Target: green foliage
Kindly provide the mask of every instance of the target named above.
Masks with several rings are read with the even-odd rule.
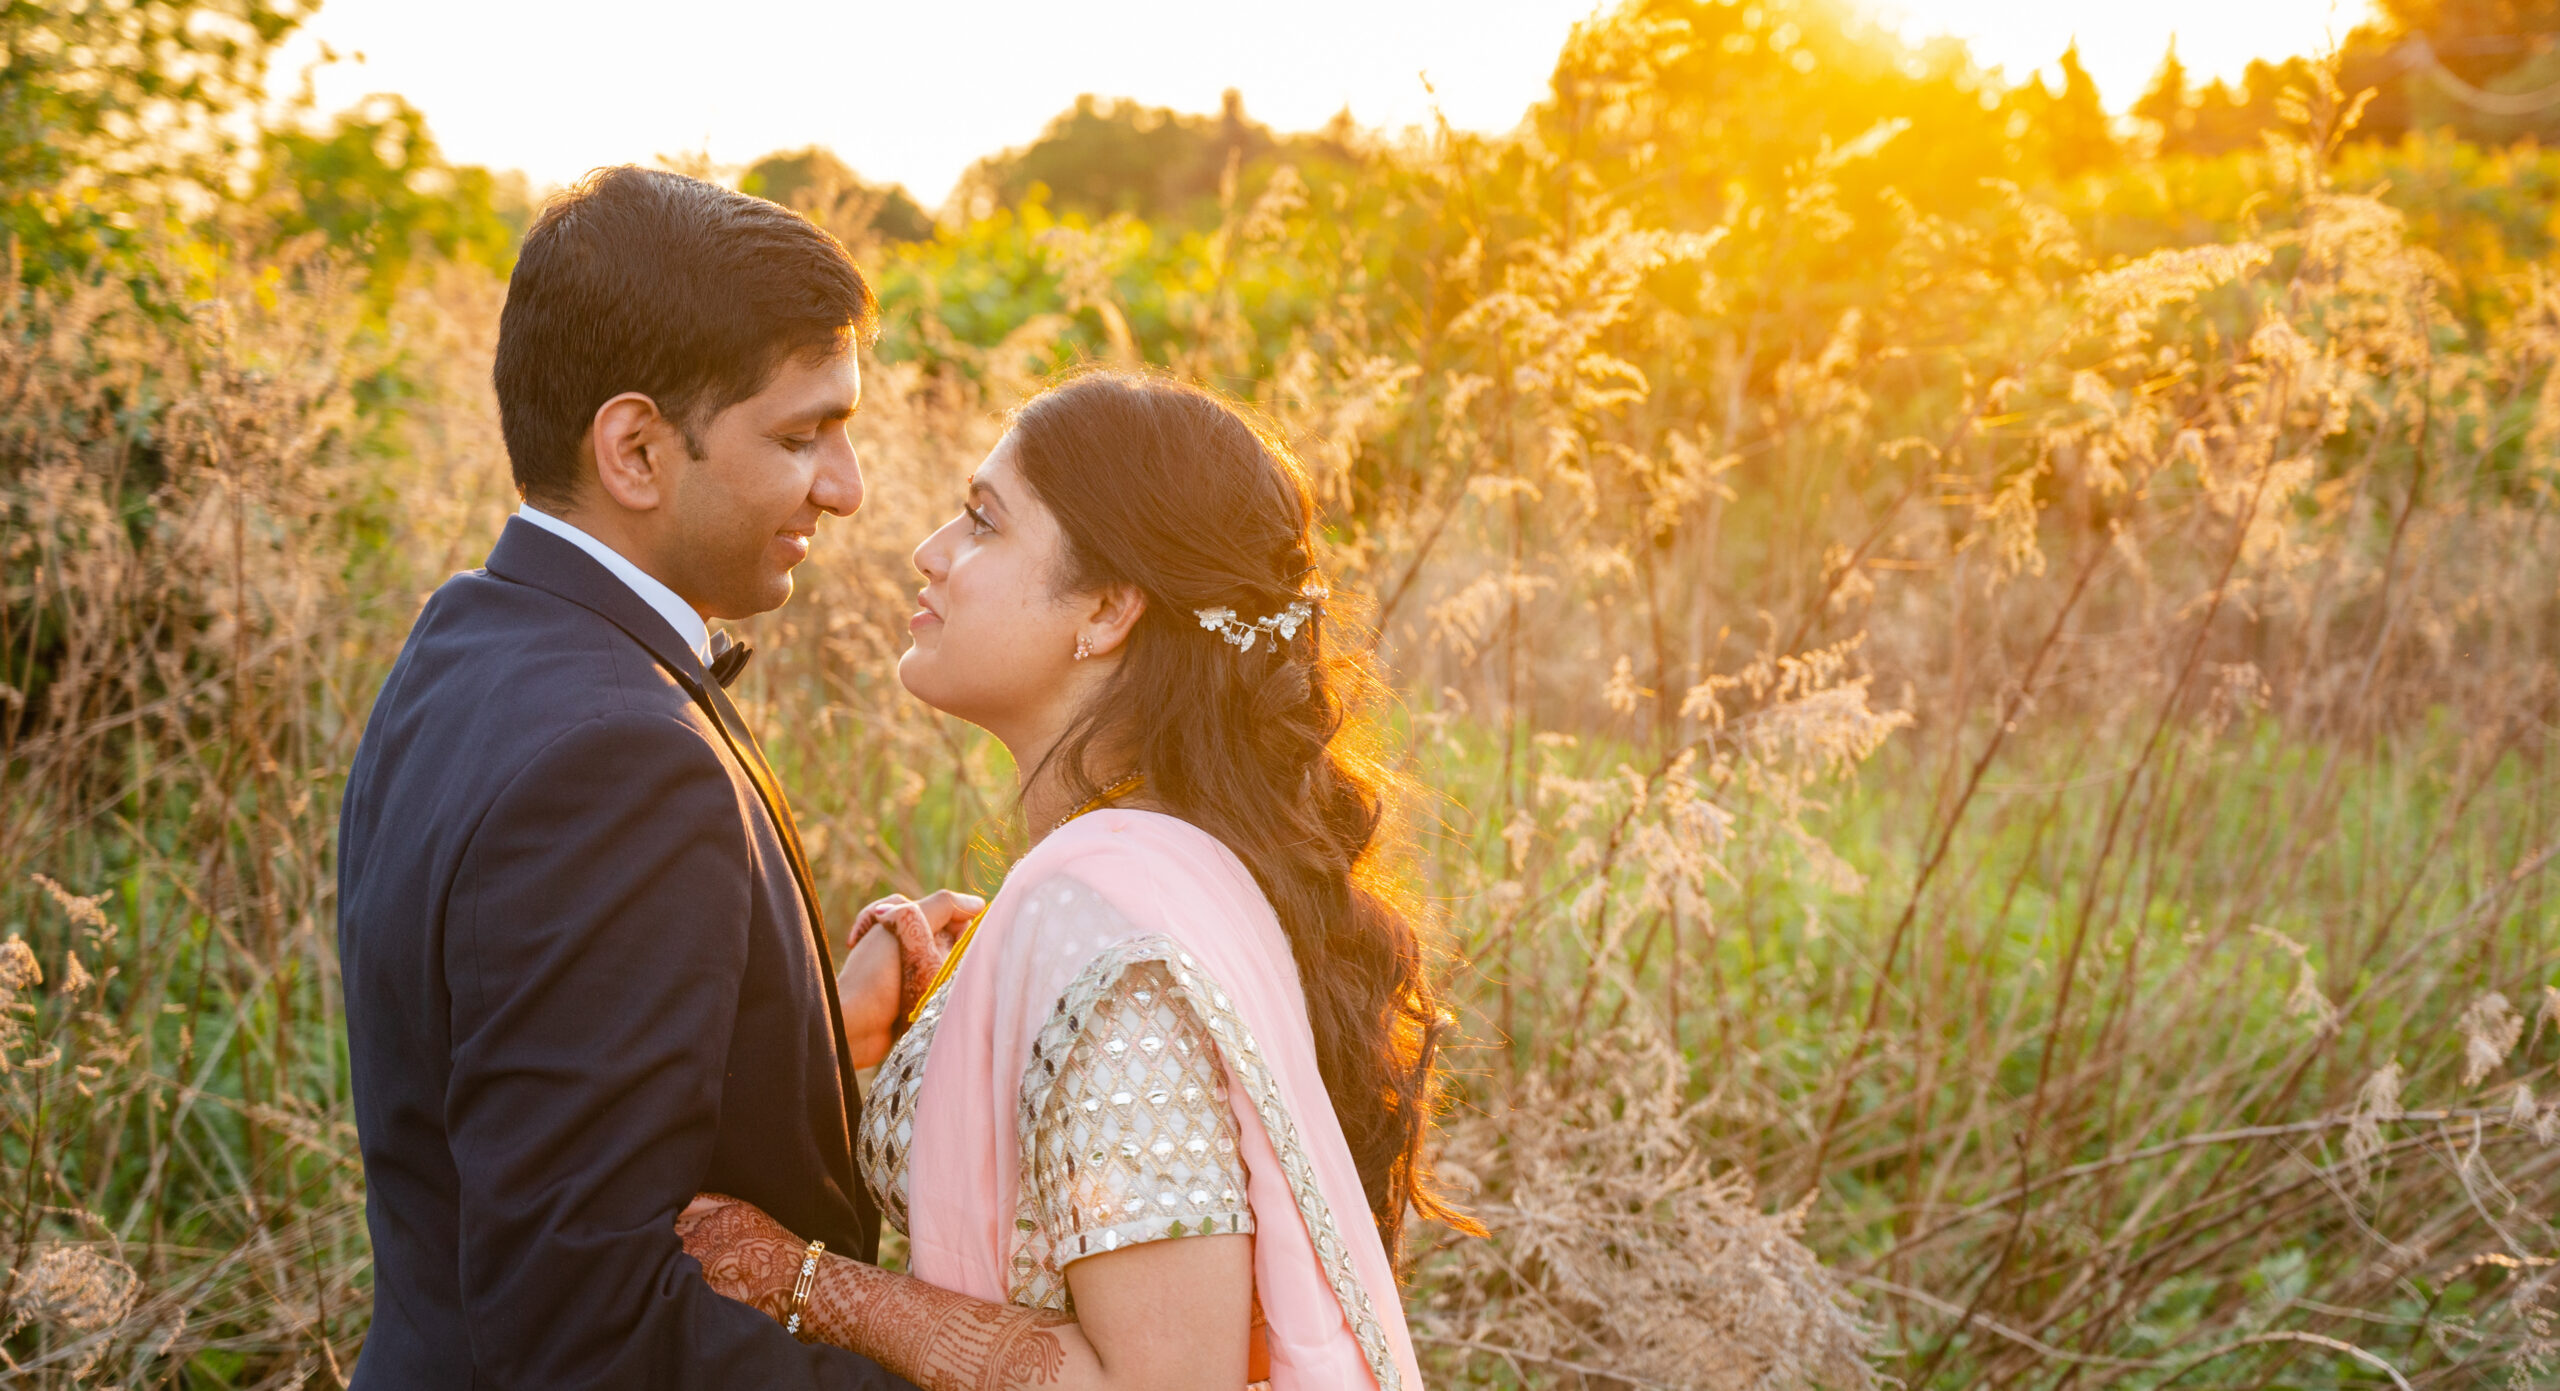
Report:
[[[2493,144],[2531,138],[2548,143],[2560,136],[2560,65],[2550,56],[2555,34],[2560,34],[2560,5],[2550,0],[2384,0],[2378,20],[2358,27],[2341,41],[2338,57],[2341,84],[2349,91],[2374,91],[2361,126],[2367,138],[2390,142],[2414,133],[2448,132],[2457,138]]]
[[[1298,162],[1346,155],[1347,120],[1338,120],[1330,135],[1278,137],[1245,114],[1240,94],[1230,88],[1215,118],[1083,95],[1030,145],[982,159],[964,177],[954,200],[974,217],[1022,204],[1042,189],[1051,208],[1095,219],[1126,213],[1155,223],[1194,224],[1211,215],[1236,167],[1280,155]]]
[[[146,302],[183,301],[202,288],[216,264],[242,248],[263,255],[311,239],[368,266],[376,308],[388,303],[415,261],[427,258],[505,269],[529,216],[522,178],[445,163],[417,112],[397,96],[375,96],[322,127],[260,126],[253,120],[275,48],[316,8],[314,0],[82,0],[60,5],[14,0],[0,7],[0,35],[8,60],[0,70],[0,219],[31,285],[113,276]],[[187,241],[194,249],[173,259],[167,248]]]
[[[913,242],[931,237],[935,224],[902,185],[875,186],[865,182],[828,149],[812,145],[798,151],[772,153],[751,164],[739,182],[740,190],[804,212],[839,231],[856,230],[848,244],[867,244],[874,241]]]
[[[81,274],[128,256],[138,226],[150,219],[148,195],[166,195],[175,185],[224,192],[236,142],[218,118],[251,105],[261,96],[268,56],[317,6],[314,0],[6,0],[0,17],[0,218],[23,259],[22,274],[35,281]]]
[[[1718,237],[1716,287],[1674,267],[1649,284],[1658,305],[1701,317],[1744,312],[1757,361],[1811,353],[1842,313],[1909,315],[1918,307],[1884,290],[1897,255],[2011,225],[2020,189],[2051,193],[2072,238],[2104,258],[2224,240],[2263,220],[2283,172],[2263,148],[2268,135],[2299,129],[2317,82],[2307,59],[2253,63],[2240,83],[2192,87],[2173,48],[2135,116],[2158,129],[2155,159],[2128,164],[2076,54],[2065,53],[2060,92],[2039,81],[2000,91],[1953,45],[1916,51],[1837,0],[1786,0],[1743,8],[1710,0],[1639,0],[1570,39],[1532,124],[1537,155],[1559,162],[1562,177],[1538,178],[1529,151],[1486,145],[1462,190],[1351,139],[1277,140],[1240,164],[1237,190],[1175,219],[1140,218],[1095,242],[1079,240],[1116,210],[1150,201],[1140,162],[1109,155],[1139,146],[1142,121],[1167,148],[1189,141],[1195,171],[1216,146],[1207,120],[1081,101],[1034,151],[1080,173],[1080,201],[1028,176],[929,243],[885,250],[880,263],[894,321],[886,352],[941,360],[940,344],[990,348],[1042,316],[1074,312],[1077,326],[1052,351],[1103,355],[1112,344],[1098,311],[1070,303],[1059,276],[1064,246],[1112,250],[1101,270],[1138,353],[1165,362],[1205,311],[1198,277],[1222,225],[1243,223],[1281,167],[1292,169],[1310,214],[1294,221],[1291,235],[1313,238],[1294,287],[1270,282],[1225,302],[1276,353],[1334,287],[1361,296],[1375,330],[1429,341],[1456,311],[1445,275],[1472,242],[1481,253],[1549,217],[1595,223],[1614,216]],[[2336,173],[2342,188],[2373,192],[2408,216],[2419,243],[2445,258],[2469,323],[2500,315],[2508,282],[2551,250],[2546,191],[2560,175],[2560,156],[2531,147],[2489,148],[2443,133],[2373,140],[2370,119],[2341,146]],[[1021,150],[982,165],[980,173],[1034,168]]]
[[[2560,29],[2560,3],[2555,0],[2378,0],[2378,7],[2394,29],[2405,33],[2422,32],[2444,40],[2507,39],[2548,35]]]
[[[337,116],[323,132],[279,129],[266,131],[251,203],[268,212],[269,246],[276,247],[313,233],[366,264],[376,303],[387,302],[415,260],[432,257],[505,272],[529,219],[529,201],[520,175],[498,176],[483,168],[450,166],[442,158],[420,114],[398,96],[378,95]]]
[[[2083,64],[2076,41],[2062,55],[2059,65],[2063,81],[2060,92],[2050,91],[2040,77],[2009,95],[2005,104],[2025,117],[2031,130],[2042,137],[2045,146],[2044,162],[2057,177],[2068,178],[2114,165],[2122,156],[2095,83]]]
[[[2280,64],[2253,59],[2237,89],[2220,77],[2200,89],[2192,86],[2173,42],[2149,88],[2133,105],[2130,113],[2156,130],[2159,154],[2212,156],[2257,148],[2264,136],[2285,125],[2285,93],[2310,93],[2315,84],[2310,62],[2297,56]]]
[[[1531,117],[1540,147],[1581,172],[1546,192],[1549,210],[1569,198],[1596,201],[1685,231],[1802,215],[1803,238],[1834,241],[1843,260],[1872,256],[1880,247],[1852,230],[1846,242],[1826,236],[1841,219],[1784,202],[1784,191],[1819,179],[1833,185],[1842,208],[1861,226],[1887,182],[1918,206],[1941,209],[1994,202],[1979,190],[1984,177],[2036,181],[2044,174],[2028,124],[2004,119],[2000,92],[1956,44],[1914,50],[1844,0],[1785,0],[1743,7],[1702,0],[1636,0],[1616,13],[1577,28],[1555,67],[1551,96]],[[1857,158],[1889,146],[1891,157],[1881,164]]]

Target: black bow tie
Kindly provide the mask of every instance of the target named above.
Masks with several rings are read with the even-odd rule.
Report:
[[[724,689],[733,685],[754,652],[751,645],[734,637],[724,630],[713,635],[710,642],[711,659],[708,666],[709,673]]]

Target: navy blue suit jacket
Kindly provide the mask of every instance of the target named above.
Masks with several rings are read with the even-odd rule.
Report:
[[[455,576],[429,599],[371,714],[347,788],[341,823],[339,936],[355,1108],[374,1257],[375,1315],[352,1382],[360,1390],[760,1387],[870,1391],[907,1385],[855,1354],[795,1342],[765,1315],[713,1293],[673,1232],[675,1214],[700,1189],[750,1199],[793,1231],[865,1260],[875,1255],[878,1217],[855,1171],[850,1134],[859,1099],[836,1002],[830,953],[788,808],[736,711],[663,617],[575,545],[511,519],[483,570]]]

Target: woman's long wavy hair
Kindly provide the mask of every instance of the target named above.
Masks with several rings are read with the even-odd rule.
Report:
[[[1363,712],[1380,688],[1363,649],[1338,640],[1339,620],[1323,611],[1288,640],[1266,632],[1245,652],[1203,627],[1195,611],[1229,607],[1246,623],[1280,612],[1321,583],[1312,551],[1315,505],[1303,471],[1286,447],[1211,392],[1158,375],[1092,369],[1053,387],[1019,409],[1011,433],[1019,474],[1057,519],[1066,540],[1060,590],[1083,593],[1126,582],[1147,600],[1115,676],[1046,760],[1076,804],[1113,777],[1138,771],[1155,803],[1220,839],[1252,872],[1287,934],[1304,990],[1323,1078],[1391,1258],[1409,1209],[1472,1231],[1475,1224],[1435,1195],[1422,1150],[1436,1100],[1434,1054],[1447,1023],[1416,917],[1407,911],[1379,839],[1395,783]]]

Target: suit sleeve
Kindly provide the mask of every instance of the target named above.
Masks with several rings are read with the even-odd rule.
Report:
[[[460,1277],[475,1362],[505,1387],[532,1390],[729,1387],[886,1391],[907,1385],[854,1353],[796,1342],[760,1312],[715,1294],[679,1243],[672,1222],[708,1172],[723,1095],[721,1042],[731,1035],[747,956],[750,891],[747,826],[728,770],[695,730],[662,715],[600,717],[565,734],[522,770],[476,830],[460,867],[444,952],[453,1008],[453,1064],[445,1117],[460,1182]]]

